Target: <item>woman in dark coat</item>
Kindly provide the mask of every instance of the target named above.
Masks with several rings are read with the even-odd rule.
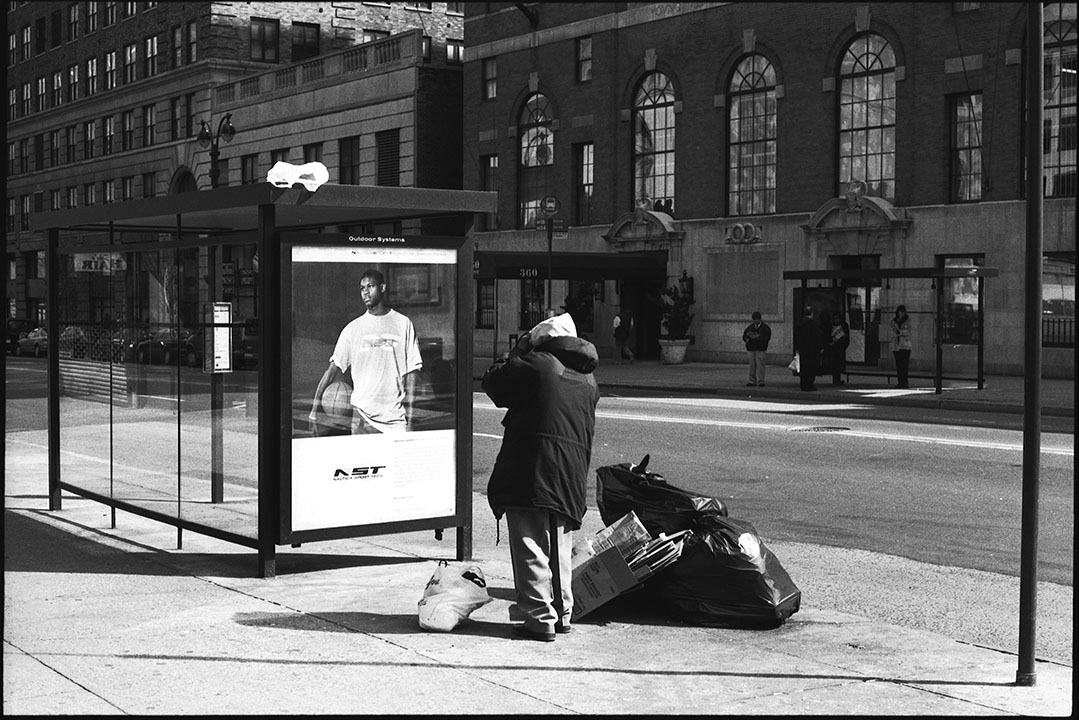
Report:
[[[554,640],[556,632],[569,632],[572,611],[571,566],[572,531],[579,529],[586,509],[585,499],[599,390],[591,373],[598,364],[597,350],[590,342],[576,337],[576,329],[568,313],[540,322],[505,359],[488,368],[481,385],[496,406],[506,408],[503,440],[488,486],[488,501],[497,519],[506,514],[516,594],[516,609],[524,624],[514,628],[515,635],[543,641]]]
[[[799,382],[801,391],[816,391],[815,380],[819,369],[821,353],[823,345],[819,338],[821,334],[818,322],[813,319],[813,308],[808,306],[804,308],[802,318],[795,323],[794,332],[795,349],[799,356]]]

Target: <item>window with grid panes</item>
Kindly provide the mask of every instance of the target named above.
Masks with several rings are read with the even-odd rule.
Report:
[[[526,101],[519,116],[518,127],[519,132],[518,173],[518,229],[534,229],[543,197],[550,194],[555,158],[553,128],[554,124],[553,109],[547,96],[542,93],[533,93]]]
[[[50,166],[55,167],[59,165],[61,161],[61,134],[59,129],[54,129],[49,132],[49,144]]]
[[[69,186],[66,190],[67,203],[66,207],[71,208],[77,207],[78,203],[78,195],[76,186]]]
[[[21,111],[23,117],[28,116],[32,113],[32,88],[31,83],[29,81],[22,83],[22,94]]]
[[[8,197],[8,211],[6,219],[6,230],[9,232],[15,232],[17,227],[16,222],[19,212],[19,200],[15,197]]]
[[[68,8],[68,40],[73,41],[77,39],[79,35],[80,15],[80,2],[73,2]]]
[[[84,183],[83,190],[84,205],[91,206],[96,204],[96,184],[92,183]]]
[[[241,184],[251,184],[257,182],[258,158],[257,154],[249,154],[241,157]]]
[[[94,33],[98,28],[98,16],[99,18],[98,7],[99,3],[94,1],[87,2],[86,29],[86,33]]]
[[[35,55],[39,55],[45,52],[47,48],[47,25],[45,16],[35,19]]]
[[[124,176],[121,181],[121,201],[128,201],[134,199],[134,176]]]
[[[49,210],[54,211],[62,209],[62,190],[57,188],[50,190],[50,201]]]
[[[21,60],[25,61],[31,58],[31,29],[29,25],[25,25],[21,30]]]
[[[50,49],[54,49],[60,46],[63,42],[63,33],[64,29],[63,18],[63,12],[59,9],[55,9],[50,16]]]
[[[142,144],[144,147],[152,145],[155,143],[156,112],[154,104],[144,105],[142,110],[143,124],[143,129]]]
[[[277,62],[278,58],[279,21],[274,19],[250,18],[250,60],[264,62]]]
[[[66,151],[65,155],[67,163],[72,163],[76,161],[76,145],[77,141],[76,136],[77,129],[75,125],[71,125],[66,128],[65,137],[65,143]]]
[[[389,37],[390,33],[387,31],[379,29],[364,29],[362,33],[362,42],[366,43]]]
[[[22,195],[21,200],[20,229],[24,231],[30,230],[30,219],[32,212],[32,198],[28,195]]]
[[[839,169],[837,195],[841,195],[852,181],[864,181],[869,194],[892,201],[895,197],[895,147],[896,101],[895,59],[894,52],[885,38],[874,32],[855,38],[847,48],[842,61],[840,73],[838,159]]]
[[[497,95],[497,58],[486,58],[481,63],[482,67],[483,99],[494,99]]]
[[[67,74],[68,78],[68,89],[67,98],[69,102],[77,101],[80,96],[79,83],[80,85],[80,69],[78,64],[69,65]]]
[[[171,28],[171,67],[174,69],[181,67],[183,65],[184,43],[183,30],[182,26],[178,25]]]
[[[19,170],[21,173],[25,173],[29,171],[30,152],[28,139],[21,139],[19,142]]]
[[[320,51],[320,26],[317,24],[297,22],[293,22],[291,31],[292,53],[292,61],[298,61],[318,56]]]
[[[63,73],[61,70],[53,71],[52,80],[52,85],[51,96],[52,100],[51,105],[53,107],[57,107],[61,105],[63,101]]]
[[[592,36],[587,36],[576,39],[576,81],[579,83],[592,81]]]
[[[544,279],[539,277],[529,277],[520,280],[520,297],[518,330],[528,331],[545,318],[544,305],[545,294]]]
[[[184,112],[183,108],[184,100],[183,96],[170,98],[170,140],[177,140],[182,139],[182,128]]]
[[[18,61],[18,43],[17,34],[12,31],[9,35],[9,53],[8,66],[14,66]]]
[[[42,76],[37,79],[37,93],[36,97],[37,101],[37,109],[39,112],[47,109],[48,87],[48,82],[46,76]]]
[[[323,144],[321,142],[317,143],[304,144],[303,151],[304,163],[317,162],[321,162],[322,158]]]
[[[115,24],[117,17],[117,2],[114,0],[106,0],[104,11],[103,25],[107,27]]]
[[[271,150],[271,167],[278,162],[288,162],[290,150],[289,148],[279,148],[281,149]]]
[[[149,37],[144,40],[144,77],[151,77],[157,75],[158,63],[158,37],[155,35]]]
[[[476,286],[476,311],[475,328],[480,329],[494,329],[496,311],[495,302],[496,291],[495,286],[496,282],[495,278],[477,278],[475,282]]]
[[[117,52],[113,50],[105,53],[105,89],[108,90],[117,87]]]
[[[338,153],[339,163],[339,183],[352,185],[360,184],[360,150],[359,135],[339,139],[339,149]]]
[[[134,110],[125,110],[121,116],[121,149],[125,151],[130,150],[134,148],[134,135],[135,123]]]
[[[728,156],[728,215],[735,216],[774,213],[776,208],[776,79],[773,66],[763,55],[753,54],[740,61],[734,73],[729,87]]]
[[[8,120],[15,120],[18,116],[18,92],[16,88],[9,88],[9,97]]]
[[[137,78],[137,44],[133,43],[126,46],[124,50],[123,73],[123,82],[126,84],[134,83]]]
[[[673,84],[663,72],[652,72],[645,76],[638,87],[635,97],[633,151],[633,206],[672,214],[674,210],[675,190],[675,94]]]
[[[447,62],[453,64],[459,64],[463,62],[463,54],[464,44],[463,40],[457,39],[447,39],[446,44]]]
[[[595,185],[594,168],[595,159],[593,142],[576,144],[574,148],[575,202],[574,211],[575,225],[592,225],[592,203]]]
[[[197,45],[197,21],[193,20],[188,22],[186,26],[187,34],[187,46],[186,59],[187,63],[193,63],[198,60]]]
[[[1077,181],[1077,152],[1079,145],[1076,122],[1077,110],[1077,19],[1077,3],[1046,3],[1043,10],[1044,32],[1044,123],[1043,144],[1044,192],[1046,197],[1075,197],[1079,188]]]
[[[148,172],[142,174],[142,197],[147,198],[156,196],[156,174],[153,172]]]
[[[98,61],[96,57],[90,58],[86,61],[86,90],[87,96],[95,95],[98,90]]]
[[[83,123],[83,159],[89,159],[94,157],[96,134],[96,121],[88,121]]]
[[[115,202],[116,199],[115,194],[115,181],[112,179],[107,179],[102,181],[102,201],[107,204]]]
[[[18,153],[17,155],[18,145],[14,142],[8,142],[8,171],[9,175],[15,175],[18,171]]]
[[[115,133],[115,121],[113,116],[109,115],[102,119],[102,148],[104,156],[110,154],[114,151],[113,141]]]
[[[982,109],[982,93],[971,93],[949,97],[950,113],[950,185],[949,198],[951,202],[967,202],[980,200],[982,196],[982,136],[981,131]]]
[[[34,136],[33,146],[34,148],[34,170],[41,170],[45,168],[45,153],[44,134],[40,133]]]

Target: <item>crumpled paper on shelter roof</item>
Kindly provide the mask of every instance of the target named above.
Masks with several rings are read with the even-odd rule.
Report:
[[[329,179],[327,167],[322,162],[312,162],[301,165],[294,165],[290,163],[279,161],[268,172],[267,181],[277,187],[291,187],[299,181],[309,192],[314,192]]]

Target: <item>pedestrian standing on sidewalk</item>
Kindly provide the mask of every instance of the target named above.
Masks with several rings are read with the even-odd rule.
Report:
[[[754,311],[751,317],[753,322],[745,328],[742,338],[749,356],[749,381],[746,386],[764,386],[765,382],[766,355],[771,335],[771,328],[763,322],[760,311]]]
[[[834,385],[843,385],[844,383],[841,377],[846,371],[846,352],[850,342],[850,326],[844,321],[841,312],[834,312],[831,316],[831,323],[827,349],[829,365]]]
[[[901,304],[897,306],[894,316],[891,321],[894,347],[893,354],[895,362],[897,377],[897,388],[909,388],[909,362],[912,349],[911,336],[911,322],[905,306]]]
[[[620,311],[614,318],[613,323],[613,334],[615,339],[617,356],[619,362],[627,358],[631,364],[635,358],[634,354],[628,344],[631,332],[633,328],[633,318],[628,312]]]
[[[812,306],[806,306],[803,311],[803,315],[795,324],[794,333],[795,347],[799,357],[799,383],[801,391],[813,391],[817,390],[815,383],[816,376],[819,368],[822,344],[819,338],[820,334],[819,323],[813,316],[814,312]]]
[[[562,314],[540,322],[503,358],[486,371],[481,386],[497,407],[506,408],[503,439],[488,486],[488,501],[497,520],[506,515],[516,600],[510,616],[524,621],[512,628],[515,637],[550,642],[556,634],[570,632],[573,603],[571,551],[573,530],[579,529],[586,509],[586,489],[595,425],[595,410],[600,394],[592,373],[599,361],[595,345],[578,337],[570,314]]]

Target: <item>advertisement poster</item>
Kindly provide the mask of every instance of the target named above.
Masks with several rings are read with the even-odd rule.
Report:
[[[456,492],[456,249],[409,248],[402,238],[396,243],[350,246],[295,245],[291,249],[291,346],[291,527],[295,532],[448,516],[455,514]]]

